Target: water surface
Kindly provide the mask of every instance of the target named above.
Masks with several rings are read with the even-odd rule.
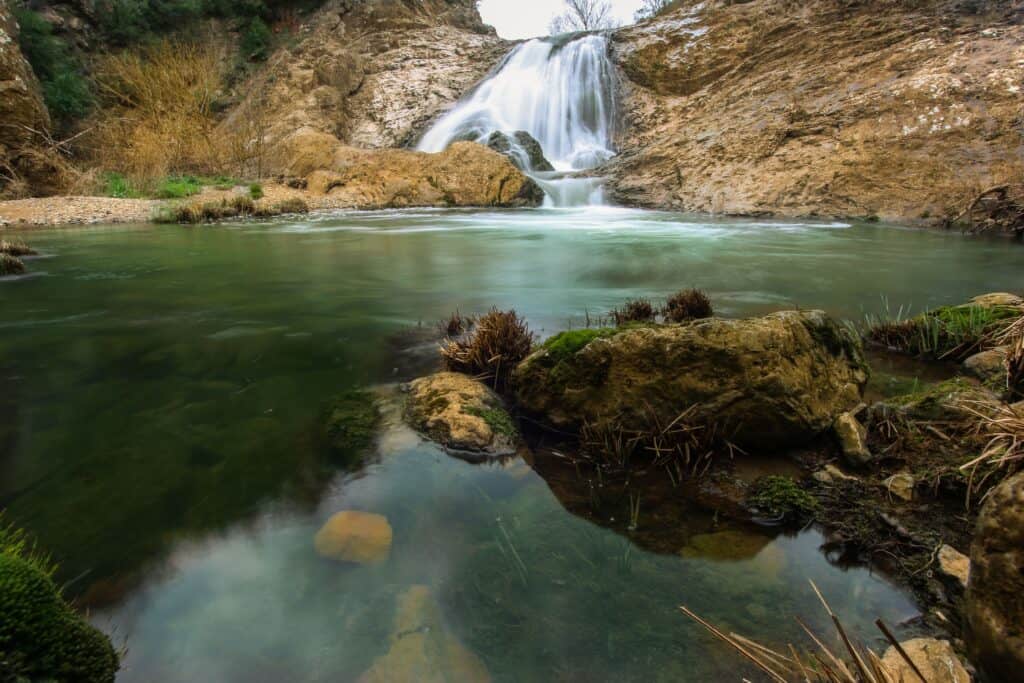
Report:
[[[870,621],[879,616],[896,625],[916,614],[908,597],[867,569],[841,570],[824,561],[814,529],[791,537],[736,529],[694,509],[679,520],[680,548],[657,554],[566,510],[544,481],[522,461],[478,467],[453,459],[394,424],[365,462],[345,469],[330,461],[312,437],[319,412],[329,397],[350,387],[393,384],[431,370],[436,363],[433,323],[449,312],[515,307],[542,337],[601,315],[631,296],[661,297],[683,286],[702,286],[723,316],[751,315],[787,307],[820,308],[851,320],[904,304],[919,310],[1017,286],[1022,258],[1013,244],[874,225],[724,220],[618,209],[576,211],[357,213],[215,227],[116,227],[37,231],[25,236],[47,256],[28,263],[33,275],[0,282],[0,506],[55,554],[69,589],[128,650],[122,681],[352,681],[388,650],[397,599],[413,586],[428,586],[448,630],[485,663],[495,680],[709,680],[738,677],[743,667],[676,610],[683,603],[732,629],[779,644],[799,639],[793,615],[825,625],[806,580],[814,579],[857,632],[873,638]],[[389,562],[377,567],[343,566],[317,557],[311,538],[325,518],[345,508],[386,514],[396,539]]]

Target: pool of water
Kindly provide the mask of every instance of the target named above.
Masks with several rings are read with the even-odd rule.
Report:
[[[522,461],[476,466],[449,457],[392,420],[366,461],[343,470],[330,462],[313,438],[318,415],[329,397],[354,386],[390,386],[436,367],[434,323],[450,312],[515,307],[542,337],[604,313],[630,296],[661,297],[686,285],[706,288],[721,315],[740,316],[790,307],[821,308],[849,320],[903,305],[919,310],[1017,286],[1023,254],[1009,243],[866,224],[724,220],[617,209],[358,213],[216,227],[110,227],[39,231],[23,235],[45,255],[29,262],[30,276],[0,280],[0,505],[9,520],[30,530],[61,564],[68,590],[127,651],[122,681],[353,681],[380,659],[407,655],[398,607],[411,595],[427,595],[432,615],[424,639],[447,657],[474,658],[497,680],[714,680],[743,673],[743,666],[677,610],[682,603],[736,631],[777,644],[802,641],[793,616],[826,625],[807,580],[813,578],[853,629],[870,639],[875,616],[897,625],[916,613],[908,597],[868,569],[844,570],[827,564],[815,529],[792,535],[732,527],[695,509],[667,523],[679,525],[679,548],[653,550],[569,512],[542,477]],[[385,514],[395,533],[390,560],[378,566],[341,565],[316,556],[311,538],[330,514],[347,508]]]

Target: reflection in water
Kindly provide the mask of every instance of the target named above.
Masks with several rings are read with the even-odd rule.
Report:
[[[844,573],[823,561],[818,534],[744,540],[742,557],[711,559],[737,529],[682,507],[660,520],[643,500],[637,541],[603,518],[600,525],[566,511],[559,492],[522,464],[471,467],[397,429],[384,434],[379,458],[348,474],[331,468],[309,435],[324,402],[348,388],[403,380],[432,366],[430,332],[405,335],[452,312],[514,306],[544,336],[638,296],[659,297],[682,286],[703,286],[724,315],[747,315],[798,304],[853,318],[883,309],[882,296],[920,308],[962,301],[980,292],[1004,290],[1016,284],[1018,264],[1002,243],[871,226],[692,219],[673,214],[606,209],[597,211],[421,212],[366,213],[203,229],[125,227],[34,232],[32,244],[52,254],[40,276],[0,283],[0,383],[17,382],[0,400],[0,499],[12,521],[29,529],[60,561],[72,592],[94,606],[95,619],[129,644],[125,681],[354,680],[388,651],[398,598],[415,586],[427,586],[445,627],[499,679],[714,680],[716,667],[735,667],[735,658],[725,654],[674,609],[682,602],[716,622],[774,642],[796,639],[791,615],[820,616],[805,581],[813,577],[853,626],[879,615],[896,624],[913,611],[903,596],[863,569]],[[383,513],[395,531],[390,562],[376,568],[337,565],[317,557],[311,540],[325,519],[343,508]],[[645,529],[677,528],[683,532],[647,539]]]

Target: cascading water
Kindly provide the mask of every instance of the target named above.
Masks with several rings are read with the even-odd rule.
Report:
[[[614,155],[611,142],[615,117],[614,106],[613,69],[608,58],[606,37],[598,35],[583,35],[531,40],[516,47],[489,78],[482,83],[473,94],[440,119],[424,136],[418,146],[420,151],[439,152],[457,140],[473,140],[486,144],[496,131],[507,135],[512,159],[546,191],[548,206],[574,206],[601,203],[601,181],[580,173],[598,165]],[[524,130],[538,141],[553,170],[542,170],[514,134]]]

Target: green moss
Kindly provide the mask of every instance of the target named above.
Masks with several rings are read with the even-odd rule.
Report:
[[[544,342],[542,348],[547,351],[553,360],[559,362],[568,358],[584,348],[592,341],[599,338],[605,338],[613,336],[622,329],[608,328],[590,329],[582,329],[565,331],[555,335]]]
[[[482,408],[470,407],[464,412],[482,418],[491,428],[496,433],[511,437],[517,436],[517,429],[510,415],[504,409],[498,408]]]
[[[347,464],[365,453],[371,446],[379,424],[380,416],[376,406],[375,397],[369,392],[362,390],[353,390],[343,393],[335,398],[326,412],[323,429],[324,441],[336,460]]]
[[[119,667],[119,659],[108,637],[89,624],[64,600],[52,578],[54,566],[29,546],[20,532],[0,526],[0,662],[0,670],[15,679],[73,681],[85,683],[101,683],[112,682]]]
[[[765,512],[776,515],[781,515],[794,521],[802,521],[813,517],[820,507],[818,501],[796,483],[793,479],[783,476],[768,476],[760,479],[755,483],[751,494],[747,499],[750,504]]]
[[[911,354],[955,360],[961,360],[983,349],[994,334],[1005,328],[1022,315],[1021,310],[1013,306],[983,306],[969,304],[965,305],[941,307],[907,320],[883,320],[874,322],[868,330],[867,337],[874,341]]]

